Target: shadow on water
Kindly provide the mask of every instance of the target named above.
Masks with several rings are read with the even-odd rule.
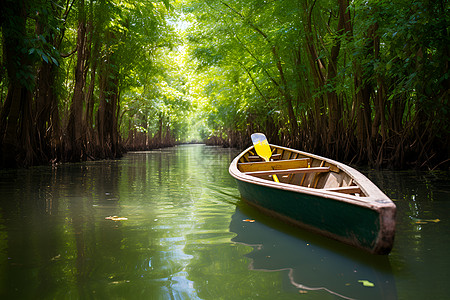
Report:
[[[285,289],[307,294],[311,297],[321,299],[325,297],[348,299],[397,299],[397,293],[394,279],[388,257],[371,255],[360,250],[292,227],[264,215],[242,202],[237,207],[230,224],[230,231],[237,234],[232,240],[233,242],[250,246],[254,249],[246,255],[251,261],[249,268],[256,271],[273,272],[283,272],[283,284]]]

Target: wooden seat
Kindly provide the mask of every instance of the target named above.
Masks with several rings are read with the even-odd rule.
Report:
[[[238,167],[241,172],[267,171],[274,170],[281,170],[301,168],[305,168],[308,166],[309,158],[300,158],[302,159],[281,160],[271,161],[267,162],[263,161],[254,162],[238,163]]]
[[[249,162],[254,162],[263,161],[263,160],[260,156],[254,155],[249,155],[247,158]]]
[[[273,153],[271,157],[272,160],[280,160],[281,158],[281,154],[277,153]]]
[[[260,156],[256,155],[249,155],[247,158],[249,162],[257,162],[264,161]],[[281,156],[281,154],[272,154],[271,159],[274,160],[280,160]]]
[[[323,189],[327,191],[328,191],[344,193],[349,194],[354,194],[356,193],[361,194],[361,189],[357,186],[346,186],[345,187],[341,187],[327,188]]]
[[[310,168],[298,168],[279,170],[268,170],[254,171],[244,172],[244,174],[249,175],[257,176],[264,175],[285,175],[289,174],[306,173],[318,173],[329,172],[330,168],[328,167],[312,167]]]

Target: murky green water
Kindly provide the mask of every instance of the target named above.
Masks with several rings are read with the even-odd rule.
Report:
[[[142,153],[129,153],[122,160],[93,162],[11,171],[0,171],[0,298],[6,299],[301,299],[444,299],[450,295],[450,260],[448,256],[450,244],[450,181],[447,173],[383,172],[366,172],[398,205],[398,226],[395,246],[390,256],[373,256],[339,243],[300,231],[264,216],[241,202],[234,180],[228,175],[228,165],[238,151],[200,145],[190,145]]]

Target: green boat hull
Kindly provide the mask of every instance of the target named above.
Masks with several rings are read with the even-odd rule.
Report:
[[[366,250],[370,252],[376,252],[379,254],[389,253],[390,249],[376,249],[380,231],[380,216],[378,212],[369,208],[352,204],[344,201],[340,201],[323,197],[260,185],[238,180],[236,180],[242,197],[248,203],[286,222],[321,234],[329,237]]]

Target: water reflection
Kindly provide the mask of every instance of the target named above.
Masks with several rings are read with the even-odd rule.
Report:
[[[279,272],[283,274],[284,288],[288,290],[296,290],[300,293],[307,293],[311,297],[319,299],[326,297],[336,297],[344,299],[397,299],[395,283],[387,256],[376,256],[364,253],[359,250],[351,248],[305,232],[298,231],[294,233],[293,229],[258,213],[252,208],[243,204],[237,207],[230,224],[230,230],[238,235],[233,238],[234,242],[244,244],[252,247],[253,251],[245,255],[252,260],[248,267],[254,271]]]
[[[137,155],[120,161],[104,161],[62,165],[54,168],[41,167],[24,170],[6,171],[0,174],[0,277],[1,281],[0,294],[1,298],[20,299],[35,298],[50,299],[67,297],[82,299],[95,297],[131,298],[143,296],[150,298],[197,298],[185,269],[193,256],[184,253],[185,237],[192,223],[192,215],[187,209],[192,203],[195,190],[189,187],[189,159],[185,159],[183,152],[172,150]],[[110,220],[109,216],[124,217],[122,222]]]
[[[449,277],[450,263],[448,246],[450,245],[450,190],[450,173],[441,171],[426,172],[418,171],[379,171],[371,170],[366,172],[371,179],[382,188],[389,197],[394,200],[397,206],[397,231],[395,243],[393,250],[389,256],[392,265],[398,291],[401,299],[447,299],[450,292],[450,287],[441,280]],[[439,220],[436,222],[431,222],[426,220]]]
[[[363,254],[348,246],[299,231],[258,213],[241,203],[234,179],[228,173],[228,167],[238,150],[192,145],[141,153],[129,153],[121,160],[67,164],[54,167],[37,167],[24,170],[0,170],[0,299],[104,299],[291,299],[301,297],[317,299],[336,299],[338,294],[344,297],[363,299],[379,298],[420,299],[443,299],[449,295],[449,287],[446,283],[449,268],[448,247],[450,243],[450,184],[448,173],[382,172],[369,170],[366,174],[396,202],[398,208],[397,233],[394,249],[389,256],[379,257]],[[365,288],[360,280],[366,280],[376,286]],[[117,221],[106,218],[116,216],[127,220]],[[254,219],[254,223],[242,222],[246,219]],[[440,222],[423,222],[437,218]]]

